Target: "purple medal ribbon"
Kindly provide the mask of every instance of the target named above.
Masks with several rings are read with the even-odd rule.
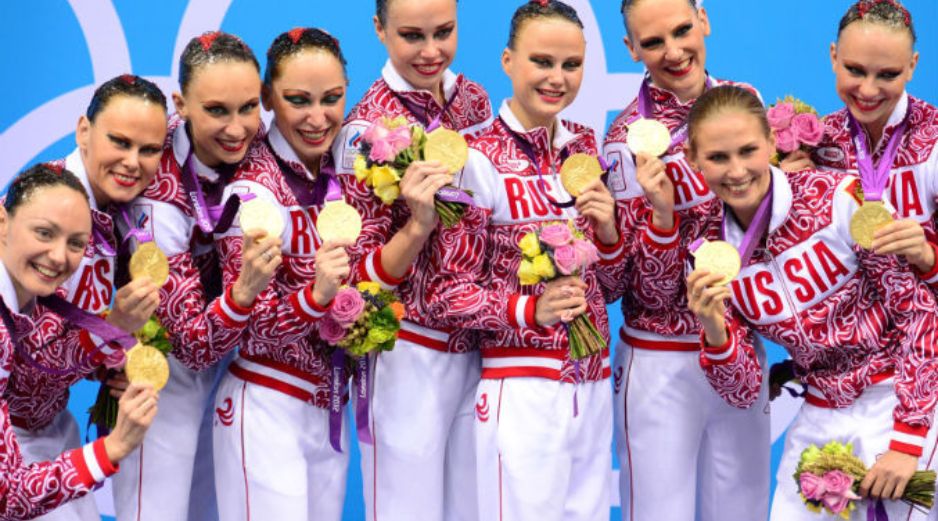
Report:
[[[547,184],[543,177],[543,173],[534,146],[511,128],[500,115],[499,120],[525,155],[527,156],[537,172],[537,184],[548,201],[553,206],[557,208],[568,208],[575,205],[575,198],[565,202],[557,201],[554,197],[550,195],[547,189]],[[561,159],[565,160],[568,155],[567,149],[561,150]]]
[[[898,154],[898,147],[907,126],[908,111],[906,117],[894,131],[879,162],[874,165],[867,143],[867,136],[860,125],[848,111],[850,131],[856,150],[859,175],[864,196],[864,200],[875,201],[882,201],[882,194],[888,181],[890,170],[895,159]]]
[[[92,219],[92,232],[94,240],[94,247],[105,256],[114,257],[117,253],[107,240],[107,235],[104,230],[101,229],[101,225],[98,224],[96,220]]]
[[[246,201],[255,198],[254,194],[244,194],[237,197],[229,197],[224,205],[209,207],[206,202],[194,167],[194,151],[191,149],[182,170],[182,182],[193,208],[199,228],[206,234],[223,233],[231,227],[242,201]]]
[[[148,232],[140,228],[135,226],[128,213],[126,205],[120,205],[120,212],[125,223],[128,228],[127,234],[122,242],[126,243],[128,241],[132,238],[136,241],[137,245],[144,243],[153,241],[152,235]]]
[[[442,118],[448,111],[457,96],[458,90],[454,88],[454,91],[443,106],[442,112],[431,121],[428,119],[428,112],[425,108],[410,100],[396,91],[391,90],[404,107],[425,127],[425,132],[429,133],[438,128],[442,122]]]
[[[637,101],[637,106],[639,114],[642,118],[650,119],[654,119],[654,110],[649,89],[650,78],[646,77],[639,90]],[[686,141],[688,133],[688,122],[684,121],[672,134],[672,139],[670,144],[668,150]],[[704,93],[712,87],[712,82],[708,74],[706,79]],[[638,119],[638,117],[633,117],[627,123],[631,123]]]
[[[356,399],[356,422],[358,438],[360,442],[371,445],[375,444],[370,429],[369,413],[370,379],[371,364],[370,355],[366,354],[357,360],[356,375],[357,401]]]
[[[884,504],[882,500],[875,500],[877,501],[868,500],[867,517],[867,521],[890,521]]]
[[[86,356],[84,360],[91,359],[103,351],[103,344],[116,343],[126,350],[136,345],[137,341],[133,336],[110,324],[100,317],[87,312],[75,305],[55,295],[50,296],[37,298],[37,302],[49,309],[72,324],[80,327],[102,339],[104,343]],[[13,339],[16,350],[20,355],[30,366],[43,372],[55,376],[67,376],[79,373],[79,369],[75,368],[64,370],[53,369],[42,364],[35,360],[21,344],[16,334],[15,324],[9,310],[5,304],[0,301],[0,314]]]
[[[346,375],[345,368],[346,356],[343,350],[336,348],[331,357],[332,367],[332,381],[330,389],[329,406],[329,432],[330,444],[336,452],[342,453],[341,443],[342,419],[343,406],[342,399],[346,390]]]

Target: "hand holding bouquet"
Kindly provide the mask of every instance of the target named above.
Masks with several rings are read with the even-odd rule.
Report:
[[[833,515],[838,515],[846,520],[856,507],[855,503],[862,498],[858,494],[859,487],[868,470],[860,459],[853,454],[853,445],[832,441],[822,448],[812,445],[803,451],[797,468],[793,477],[798,484],[800,494],[808,509],[817,513],[825,510]],[[907,485],[901,500],[912,505],[929,509],[933,506],[935,493],[936,477],[935,471],[917,471]]]
[[[401,196],[400,181],[409,166],[415,161],[443,159],[451,175],[460,170],[465,163],[465,156],[468,152],[465,142],[457,133],[443,129],[438,129],[428,135],[421,125],[410,125],[403,116],[392,119],[382,118],[372,123],[363,135],[361,151],[354,163],[354,170],[357,179],[366,183],[386,205],[392,204]],[[472,203],[471,195],[452,186],[446,186],[436,194],[435,207],[443,226],[450,227],[459,221],[465,211],[465,206]]]
[[[350,356],[361,357],[373,351],[389,351],[394,348],[404,311],[403,307],[393,292],[381,289],[377,283],[369,282],[360,282],[356,288],[346,287],[337,293],[327,315],[320,321],[320,337],[329,344],[345,350]]]
[[[521,285],[532,285],[552,280],[560,276],[578,275],[588,267],[598,261],[599,257],[595,246],[570,224],[557,223],[544,226],[540,230],[526,234],[518,243],[522,253],[522,260],[518,270]],[[579,360],[599,352],[607,346],[605,341],[586,313],[576,316],[567,326],[570,346],[570,355],[572,359]]]
[[[778,165],[788,155],[800,149],[809,152],[820,143],[824,132],[823,125],[819,118],[816,110],[806,103],[791,96],[787,96],[784,100],[780,100],[769,108],[767,116],[770,127],[775,133],[777,153],[772,159],[773,164]]]

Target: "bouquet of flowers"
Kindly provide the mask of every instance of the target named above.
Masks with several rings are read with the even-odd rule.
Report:
[[[518,270],[521,285],[533,285],[543,281],[549,281],[561,276],[578,275],[583,270],[599,260],[597,248],[592,243],[584,238],[583,234],[574,228],[572,222],[567,224],[559,223],[546,225],[539,230],[526,234],[518,243],[522,253],[522,260]],[[599,352],[606,347],[606,342],[586,313],[576,316],[567,326],[570,346],[571,359],[579,360]]]
[[[320,337],[329,344],[345,350],[350,356],[361,357],[373,351],[390,351],[394,347],[400,327],[400,321],[404,314],[404,309],[394,293],[380,288],[379,284],[372,282],[360,282],[355,288],[347,287],[340,290],[336,295],[328,313],[320,322]]]
[[[427,142],[426,130],[420,125],[410,125],[404,116],[392,119],[384,117],[372,123],[363,135],[361,150],[354,163],[354,170],[357,179],[367,184],[386,206],[393,204],[400,195],[400,181],[408,167],[414,161],[423,160]],[[450,227],[459,221],[465,211],[465,203],[453,200],[443,200],[438,193],[435,206],[441,221],[446,227]],[[440,190],[453,194],[446,199],[452,199],[468,193],[450,186]]]
[[[103,435],[115,427],[118,411],[118,399],[111,396],[109,387],[103,383],[103,378],[95,402],[89,410],[90,421],[98,427],[99,435]],[[156,316],[151,316],[141,329],[134,333],[134,337],[142,344],[152,346],[158,350],[166,357],[173,347],[168,338],[167,331],[161,324]]]
[[[824,129],[816,111],[813,107],[790,95],[770,107],[767,112],[767,116],[770,127],[775,132],[777,152],[772,159],[773,164],[778,165],[787,155],[800,149],[810,152],[815,147],[819,144],[823,136]]]
[[[853,454],[853,445],[832,441],[822,448],[812,445],[803,451],[795,473],[793,477],[798,484],[800,494],[808,509],[816,513],[825,510],[846,520],[856,507],[855,502],[861,499],[857,493],[860,485],[868,470],[860,459]],[[929,509],[933,506],[936,482],[936,472],[931,470],[916,472],[907,485],[902,500],[912,505]]]

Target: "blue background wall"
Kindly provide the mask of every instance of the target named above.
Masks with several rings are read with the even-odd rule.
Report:
[[[372,0],[325,1],[321,0],[210,0],[142,2],[135,0],[34,0],[0,2],[0,70],[6,71],[0,88],[0,187],[17,171],[33,161],[64,157],[74,146],[73,126],[89,100],[94,85],[117,74],[129,71],[155,79],[167,92],[174,87],[175,60],[187,39],[203,31],[218,28],[240,35],[261,57],[275,35],[296,25],[322,26],[339,38],[348,59],[350,77],[349,108],[377,76],[386,56],[371,28]],[[768,102],[792,92],[825,113],[838,109],[827,49],[835,34],[838,19],[850,4],[848,0],[791,0],[785,1],[705,0],[714,34],[708,39],[708,69],[716,76],[746,81],[758,87]],[[624,30],[618,11],[619,0],[572,0],[586,22],[588,39],[587,72],[583,93],[571,116],[602,129],[633,96],[642,68],[630,60],[623,43]],[[460,46],[454,67],[487,87],[495,105],[510,94],[510,84],[500,70],[499,59],[507,34],[509,17],[519,2],[499,0],[463,0],[460,4]],[[906,0],[918,28],[921,59],[910,92],[933,103],[938,103],[938,0]],[[345,519],[363,519],[357,457],[352,460]],[[773,433],[780,434],[799,404],[790,400],[773,403]],[[91,384],[81,384],[73,394],[71,406],[80,419],[95,395]],[[621,323],[621,315],[611,306],[613,332]],[[780,359],[782,350],[770,345],[770,359]],[[773,456],[779,457],[781,440],[773,445]],[[618,519],[618,508],[612,508],[613,519]]]

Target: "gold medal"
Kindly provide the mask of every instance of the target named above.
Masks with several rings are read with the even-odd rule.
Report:
[[[463,136],[457,132],[445,128],[439,127],[428,134],[424,150],[424,160],[429,161],[437,161],[446,167],[450,174],[454,174],[460,171],[465,165],[468,159],[468,146]]]
[[[715,284],[721,286],[729,284],[738,274],[741,268],[741,259],[739,254],[735,247],[724,241],[709,241],[703,243],[693,254],[695,258],[695,267],[712,273],[724,275],[723,279]]]
[[[254,198],[249,201],[241,203],[239,221],[243,233],[252,230],[262,230],[266,232],[266,237],[280,237],[284,229],[284,220],[278,208],[272,203],[260,198]]]
[[[344,240],[353,241],[357,239],[362,229],[362,219],[356,209],[343,201],[327,202],[318,216],[316,226],[322,241]]]
[[[138,343],[126,353],[125,371],[128,379],[131,383],[151,384],[156,391],[160,391],[168,381],[170,369],[166,357],[158,350],[151,346]]]
[[[140,243],[132,256],[129,263],[129,270],[131,277],[135,280],[145,276],[149,277],[151,281],[159,287],[162,287],[168,279],[169,269],[168,261],[165,255],[153,241]]]
[[[851,219],[850,226],[850,234],[854,241],[864,249],[870,249],[873,239],[874,233],[881,228],[893,222],[892,215],[886,208],[883,202],[879,201],[870,201],[866,200],[863,204],[854,214]]]
[[[653,157],[659,157],[667,152],[670,146],[671,140],[670,132],[666,126],[654,119],[640,118],[628,126],[627,145],[634,154],[644,153]]]
[[[561,182],[570,195],[574,197],[579,197],[587,187],[602,176],[602,169],[598,159],[590,155],[582,153],[577,153],[568,157],[564,162],[560,170],[560,176]]]

